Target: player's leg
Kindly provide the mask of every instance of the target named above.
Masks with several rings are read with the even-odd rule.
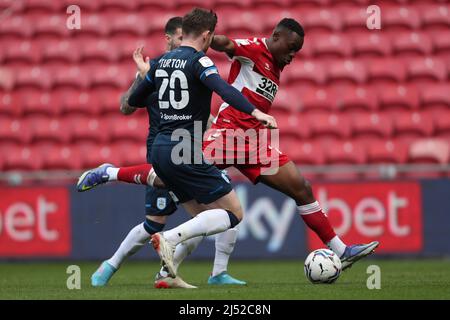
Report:
[[[242,218],[242,211],[239,200],[233,189],[218,199],[207,204],[210,209],[201,212],[194,218],[176,227],[163,233],[165,234],[158,233],[152,236],[152,242],[156,250],[167,266],[168,270],[172,276],[176,276],[176,268],[174,267],[173,256],[176,245],[189,239],[202,235],[210,235],[222,232],[237,225]],[[190,200],[186,203],[196,200]]]
[[[233,252],[237,236],[237,228],[232,228],[216,235],[215,240],[215,258],[212,273],[208,280],[208,284],[222,285],[226,284],[245,285],[246,282],[235,278],[228,274],[228,264],[231,253]],[[198,236],[185,241],[177,245],[174,254],[174,266],[176,271],[187,256],[189,256],[197,247],[203,239],[203,236]],[[187,204],[183,207],[193,216],[209,208],[195,201],[192,201]],[[167,276],[167,269],[163,266],[159,272],[160,277]]]
[[[281,165],[277,173],[270,175],[259,175],[259,181],[285,194],[295,200],[298,206],[299,212],[306,225],[316,233],[322,241],[325,244],[340,257],[343,263],[343,270],[349,267],[355,262],[361,258],[371,253],[378,246],[378,242],[375,241],[366,245],[357,245],[347,246],[335,233],[327,217],[323,212],[321,206],[315,198],[313,194],[311,186],[307,180],[302,176],[297,168],[291,160]]]
[[[146,196],[145,206],[146,218],[144,222],[134,227],[127,235],[111,258],[103,262],[91,278],[91,282],[93,286],[105,286],[111,278],[125,260],[138,251],[149,241],[152,234],[162,231],[166,223],[167,216],[176,211],[176,205],[166,190],[158,189],[146,187]]]
[[[85,171],[80,177],[77,183],[77,191],[82,192],[87,191],[99,185],[115,181],[153,186],[159,188],[164,188],[164,185],[154,172],[152,165],[147,163],[128,167],[115,167],[111,164],[106,163],[101,165],[98,167]]]

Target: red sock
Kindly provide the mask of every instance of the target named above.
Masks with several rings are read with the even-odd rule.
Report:
[[[142,184],[146,185],[147,183],[147,178],[152,168],[152,164],[144,164],[135,166],[127,167],[120,167],[117,176],[117,180],[120,181],[136,184]]]
[[[317,234],[324,244],[327,244],[330,240],[336,236],[336,234],[333,229],[326,215],[322,211],[318,202],[314,202],[314,203],[298,207],[300,211],[300,214],[307,226]]]

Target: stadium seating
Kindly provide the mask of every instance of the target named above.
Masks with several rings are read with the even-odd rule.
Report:
[[[284,16],[298,18],[304,26],[306,34],[304,47],[297,57],[283,72],[273,111],[280,125],[281,146],[297,164],[339,164],[419,163],[449,164],[450,135],[450,7],[447,1],[383,1],[380,5],[382,12],[382,30],[369,30],[366,26],[368,0],[331,1],[327,0],[176,0],[155,1],[137,0],[79,0],[75,2],[82,8],[81,29],[69,30],[66,26],[66,9],[73,1],[28,0],[14,2],[14,13],[0,21],[0,38],[3,46],[0,52],[0,169],[7,170],[83,169],[109,161],[119,164],[131,164],[145,160],[145,140],[148,125],[146,111],[140,110],[128,118],[119,114],[119,98],[128,89],[135,75],[135,68],[131,59],[133,50],[139,45],[144,45],[144,54],[154,58],[165,51],[163,27],[169,17],[183,14],[193,6],[211,7],[218,11],[218,32],[235,37],[268,36],[277,22]],[[228,78],[230,62],[226,56],[211,50],[209,54],[217,64],[222,77]],[[214,94],[212,108],[215,114],[222,101]],[[0,3],[0,11],[9,5]]]

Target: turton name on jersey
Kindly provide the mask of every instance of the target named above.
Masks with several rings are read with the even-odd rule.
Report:
[[[186,65],[187,61],[188,60],[180,59],[160,59],[159,62],[159,68],[169,68],[184,69]]]

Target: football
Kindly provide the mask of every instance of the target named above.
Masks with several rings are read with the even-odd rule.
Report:
[[[340,274],[342,269],[341,262],[339,258],[335,253],[330,250],[326,249],[319,249],[314,251],[309,254],[305,261],[304,268],[305,274],[309,281],[315,284],[321,283],[325,283],[329,284],[335,282],[338,278]]]

